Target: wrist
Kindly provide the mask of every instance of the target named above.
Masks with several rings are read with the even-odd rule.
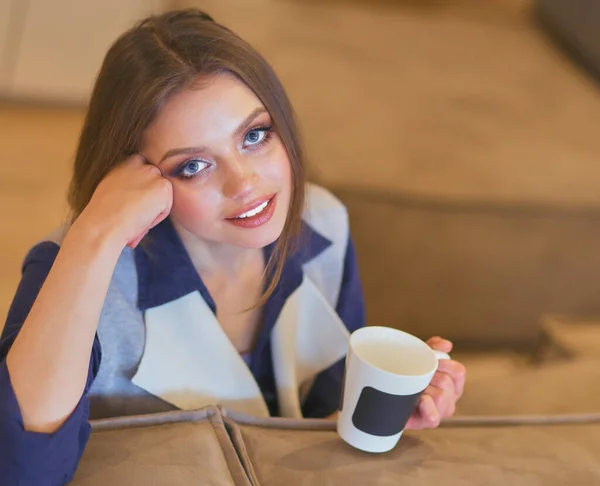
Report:
[[[91,249],[94,253],[96,252],[112,254],[118,257],[124,248],[126,244],[119,236],[118,232],[110,230],[110,228],[95,224],[87,220],[82,214],[72,225],[67,234],[63,246],[74,243],[81,248]]]

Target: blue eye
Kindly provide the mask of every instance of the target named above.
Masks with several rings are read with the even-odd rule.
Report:
[[[270,132],[272,131],[272,126],[266,127],[261,127],[250,130],[244,137],[244,147],[251,147],[260,145],[264,143],[268,140]]]
[[[208,163],[198,159],[191,159],[182,166],[179,171],[179,175],[185,178],[189,178],[192,177],[200,172],[204,169],[210,165]]]

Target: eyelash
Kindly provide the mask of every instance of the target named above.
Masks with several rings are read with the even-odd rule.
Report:
[[[269,141],[271,137],[273,130],[272,124],[265,126],[259,126],[252,129],[245,133],[244,140],[251,132],[265,132],[265,136],[261,141],[250,146],[249,149],[253,150],[263,145]]]
[[[271,138],[273,130],[272,125],[260,126],[250,129],[244,136],[244,141],[248,135],[253,132],[265,132],[264,138],[258,142],[245,148],[249,150],[254,150],[266,144]],[[183,179],[191,179],[203,173],[209,166],[202,169],[194,174],[188,175],[183,174],[184,170],[190,162],[197,162],[203,164],[209,164],[205,161],[197,158],[192,158],[184,161],[176,170],[174,175]]]

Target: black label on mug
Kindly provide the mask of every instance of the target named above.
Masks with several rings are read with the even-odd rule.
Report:
[[[345,388],[346,374],[346,367],[344,367],[344,371],[343,371],[341,391],[339,406],[339,411],[343,411],[344,397]]]
[[[410,417],[415,410],[422,392],[411,395],[393,395],[367,386],[362,390],[355,410],[352,417],[353,425],[358,429],[369,434],[381,437],[386,437],[395,435],[401,432],[404,428]]]

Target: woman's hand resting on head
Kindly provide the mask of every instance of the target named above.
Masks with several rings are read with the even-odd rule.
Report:
[[[465,366],[455,360],[442,359],[430,384],[422,394],[418,407],[409,420],[406,426],[407,430],[434,428],[438,426],[442,420],[451,416],[455,413],[457,400],[463,395],[466,373]],[[433,337],[426,342],[432,349],[448,353],[452,350],[453,345],[450,341],[437,337]]]
[[[109,172],[107,176],[100,182],[87,206],[77,220],[77,226],[84,225],[112,238],[120,245],[135,248],[148,231],[167,217],[171,211],[173,196],[172,185],[162,174],[159,168],[146,162],[142,156],[137,154],[131,156]]]

